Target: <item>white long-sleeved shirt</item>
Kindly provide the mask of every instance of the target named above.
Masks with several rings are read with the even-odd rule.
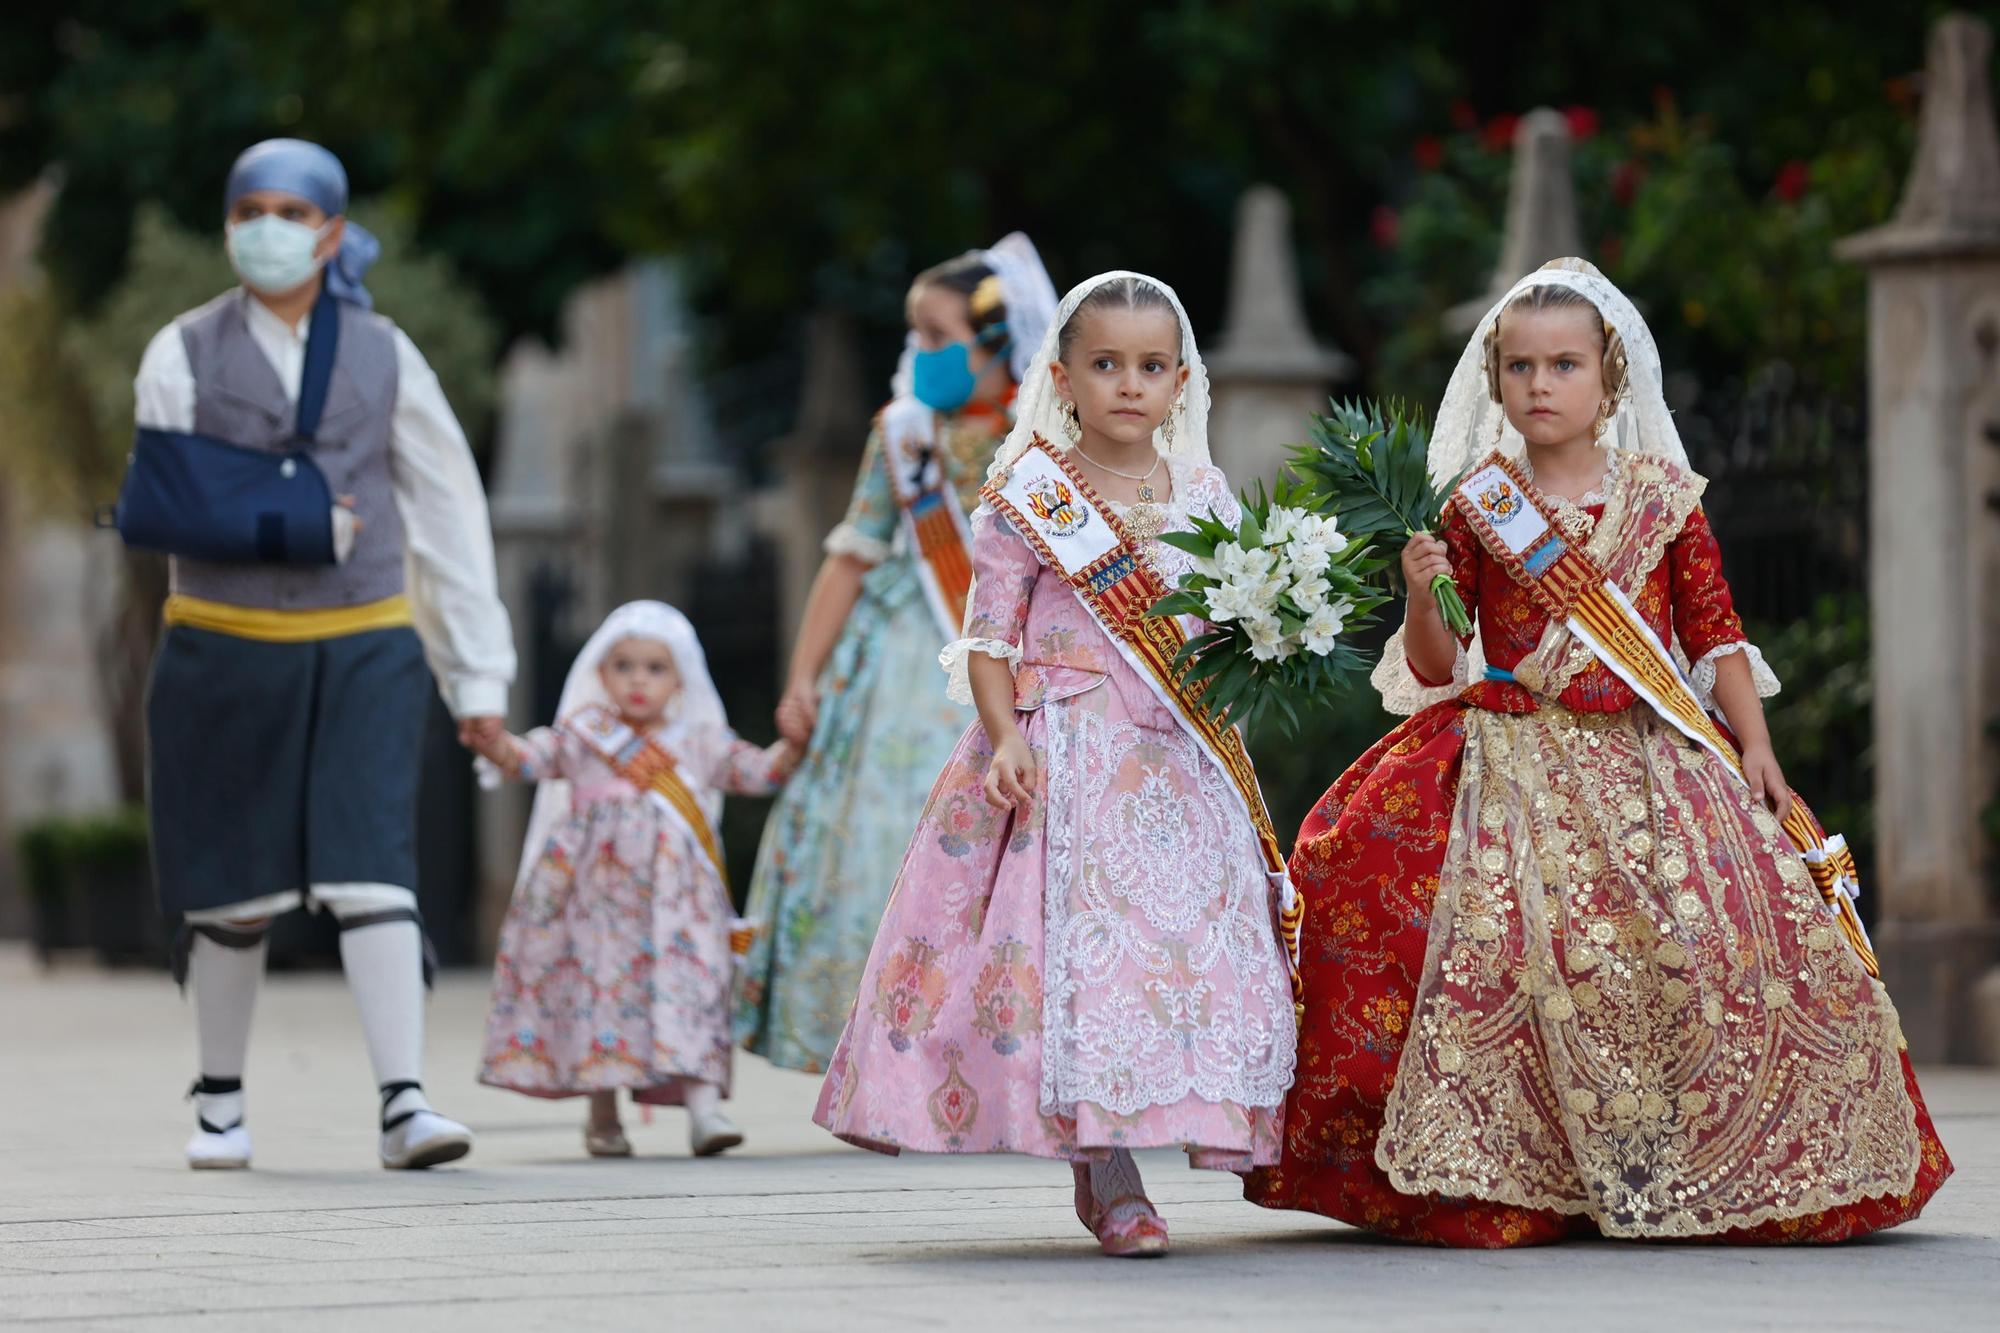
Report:
[[[433,371],[408,336],[397,328],[398,388],[392,414],[390,456],[393,494],[406,534],[406,585],[416,629],[455,716],[503,715],[516,664],[510,621],[499,595],[486,497],[470,447]],[[196,387],[179,327],[170,323],[147,345],[135,383],[135,416],[139,427],[189,433],[194,427]],[[248,330],[273,367],[289,400],[296,403],[302,377],[308,320],[289,326],[261,302],[239,290]],[[351,548],[353,519],[343,511],[337,517],[337,548]]]

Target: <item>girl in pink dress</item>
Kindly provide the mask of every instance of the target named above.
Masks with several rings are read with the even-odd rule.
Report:
[[[644,600],[617,608],[584,648],[565,683],[556,723],[519,738],[504,734],[482,752],[503,774],[540,782],[513,899],[502,928],[479,1081],[539,1097],[590,1097],[585,1147],[594,1156],[629,1156],[615,1100],[621,1087],[642,1103],[687,1105],[692,1152],[705,1156],[738,1145],[743,1135],[720,1108],[731,1080],[732,911],[715,831],[722,793],[768,795],[797,764],[798,750],[787,741],[759,750],[730,731],[692,628],[680,611]]]
[[[1130,1150],[1179,1145],[1194,1166],[1242,1171],[1278,1158],[1281,1108],[1294,1068],[1295,1024],[1288,971],[1274,920],[1279,889],[1237,786],[1069,584],[995,506],[1031,444],[1057,457],[1086,503],[1100,504],[1169,583],[1193,560],[1157,538],[1201,511],[1234,523],[1239,511],[1223,476],[1206,458],[1207,380],[1176,297],[1156,280],[1122,272],[1093,279],[1069,293],[1022,387],[1017,421],[972,524],[976,580],[963,637],[942,654],[955,693],[980,709],[939,779],[903,864],[814,1118],[842,1139],[884,1152],[1020,1152],[1072,1162],[1079,1216],[1110,1255],[1161,1254],[1167,1231],[1145,1193]]]

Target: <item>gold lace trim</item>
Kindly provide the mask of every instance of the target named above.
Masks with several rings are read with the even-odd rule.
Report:
[[[1635,596],[1698,504],[1707,484],[1704,478],[1656,459],[1632,457],[1613,451],[1605,511],[1586,547],[1592,558],[1628,596]],[[1552,623],[1533,656],[1544,662],[1550,654],[1561,653],[1560,664],[1552,670],[1544,668],[1542,690],[1551,697],[1559,695],[1597,659],[1589,646],[1575,640],[1565,626]],[[1649,506],[1645,502],[1649,491],[1659,491],[1664,513],[1648,524]]]
[[[1895,1008],[1845,944],[1781,830],[1714,758],[1645,710],[1581,715],[1554,704],[1525,717],[1468,711],[1464,769],[1431,924],[1428,956],[1375,1158],[1397,1188],[1591,1216],[1606,1234],[1636,1238],[1708,1234],[1910,1191],[1922,1156],[1913,1107],[1902,1079]]]

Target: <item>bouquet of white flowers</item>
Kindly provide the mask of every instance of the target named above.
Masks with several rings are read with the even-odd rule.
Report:
[[[1292,731],[1299,725],[1299,705],[1326,699],[1345,675],[1366,668],[1366,661],[1344,636],[1373,621],[1373,611],[1389,599],[1366,581],[1387,563],[1363,540],[1352,540],[1338,530],[1337,520],[1306,507],[1304,487],[1281,479],[1276,499],[1244,496],[1242,518],[1236,527],[1197,514],[1193,532],[1163,534],[1162,539],[1196,556],[1196,569],[1180,578],[1178,589],[1151,608],[1154,615],[1192,615],[1215,627],[1187,642],[1177,660],[1203,707],[1213,715],[1250,728],[1267,708],[1275,708]]]

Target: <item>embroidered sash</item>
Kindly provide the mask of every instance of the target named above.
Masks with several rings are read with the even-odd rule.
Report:
[[[688,784],[679,775],[675,759],[650,739],[636,731],[608,709],[591,707],[581,711],[570,720],[567,727],[623,779],[644,793],[662,809],[682,819],[726,886],[727,879],[723,856],[712,825]]]
[[[1616,583],[1608,577],[1582,545],[1567,538],[1511,460],[1496,452],[1463,482],[1451,499],[1489,553],[1555,623],[1562,623],[1612,671],[1679,731],[1717,755],[1740,780],[1744,778],[1738,750],[1700,703],[1672,655]],[[1827,837],[1797,793],[1780,823],[1803,860],[1827,907],[1871,976],[1879,976],[1877,961],[1853,902],[1859,891],[1857,869],[1842,837]]]
[[[882,411],[880,425],[886,466],[926,599],[945,639],[960,634],[973,576],[970,527],[952,479],[939,456],[937,442],[938,422],[934,410],[912,398],[899,398]]]
[[[1173,662],[1188,638],[1177,618],[1146,614],[1171,589],[1143,557],[1130,532],[1067,457],[1037,434],[1027,451],[1008,469],[982,487],[981,496],[1029,543],[1043,563],[1065,580],[1120,653],[1208,759],[1221,771],[1237,800],[1240,815],[1252,823],[1268,875],[1279,889],[1280,927],[1292,973],[1295,1006],[1303,1002],[1297,966],[1303,905],[1296,893],[1239,730],[1215,720],[1198,705],[1199,687],[1184,685]]]

